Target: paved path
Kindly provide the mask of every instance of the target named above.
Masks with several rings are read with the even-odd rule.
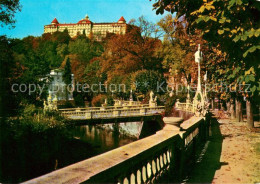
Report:
[[[206,145],[205,153],[203,157],[197,161],[197,163],[190,173],[189,179],[186,179],[186,182],[207,183],[256,183],[260,182],[260,124],[256,123],[259,128],[255,128],[253,132],[248,130],[245,122],[241,123],[235,122],[228,119],[218,119],[220,120],[214,122],[212,138],[208,142]]]

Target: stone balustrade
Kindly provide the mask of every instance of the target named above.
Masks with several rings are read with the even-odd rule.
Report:
[[[183,103],[182,103],[178,101],[176,103],[176,109],[181,110],[188,112],[196,113],[195,112],[195,105],[194,104],[189,102]]]
[[[90,109],[84,108],[67,110],[69,109],[61,109],[60,111],[63,116],[70,119],[101,119],[106,118],[125,117],[140,116],[151,115],[159,113],[163,113],[165,109],[164,106],[159,106],[157,107],[146,107],[118,108],[112,107],[114,108],[106,108],[105,110],[94,108]]]
[[[121,105],[126,106],[140,106],[141,104],[141,102],[137,101],[123,101],[123,104]]]
[[[98,107],[94,107],[78,108],[73,108],[59,109],[60,112],[73,111],[83,111],[98,110],[103,110],[118,109],[127,109],[136,108],[149,107],[149,104],[143,104],[141,105],[133,105],[129,106],[131,105],[126,106],[122,105],[124,106],[112,106]]]
[[[80,162],[31,180],[24,183],[35,183],[39,184],[44,183],[106,183],[153,183],[160,180],[161,176],[169,174],[177,178],[180,177],[185,169],[186,163],[193,159],[196,149],[198,149],[198,145],[207,139],[210,126],[210,118],[192,117],[192,118],[182,123],[180,128],[173,125],[181,121],[180,118],[167,119],[165,127],[154,135],[145,138],[86,160]]]

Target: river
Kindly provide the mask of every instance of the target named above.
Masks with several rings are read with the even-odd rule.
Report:
[[[75,163],[111,150],[135,141],[135,139],[120,135],[119,133],[111,132],[96,127],[96,126],[83,125],[81,126],[77,126],[71,127],[70,132],[73,138],[71,139],[56,141],[51,136],[47,138],[37,137],[30,138],[25,145],[23,141],[13,142],[10,141],[2,147],[5,147],[4,153],[1,159],[2,163],[2,168],[0,171],[0,182],[7,183],[16,183],[26,181],[31,179],[48,173]]]
[[[84,125],[82,126],[78,126],[74,127],[72,131],[75,139],[78,139],[82,141],[91,145],[94,149],[95,155],[114,149],[132,142],[136,140],[136,139],[125,136],[115,132],[109,131],[104,130],[104,129],[97,128],[94,126],[88,125]]]

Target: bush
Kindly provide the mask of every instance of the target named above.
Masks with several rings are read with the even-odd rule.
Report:
[[[174,97],[169,97],[166,102],[165,105],[165,113],[166,115],[170,115],[172,112],[172,111],[177,99],[176,96],[172,96]]]
[[[71,102],[70,101],[66,101],[64,105],[64,108],[73,108],[73,106]]]
[[[164,97],[165,100],[166,98],[165,103],[165,113],[166,115],[170,115],[172,112],[175,104],[178,98],[181,101],[179,102],[184,102],[186,100],[187,94],[183,93],[180,94],[180,93],[176,95],[176,92],[171,98],[167,93]]]
[[[84,97],[83,98],[82,94],[78,93],[75,95],[74,96],[75,106],[80,107],[84,107],[85,106]]]
[[[163,76],[163,75],[156,71],[151,71],[143,70],[135,73],[133,77],[134,77],[134,81],[136,85],[136,91],[143,93],[141,94],[145,94],[148,92],[152,90],[153,91],[160,94],[163,94],[166,89],[166,82],[164,77]],[[157,91],[158,85],[162,88]]]
[[[98,95],[94,97],[93,96],[92,103],[91,101],[92,106],[97,107],[101,107],[101,104],[103,104],[105,100],[105,96],[101,94]]]
[[[69,129],[65,122],[61,120],[58,121],[55,116],[51,117],[47,117],[40,113],[40,119],[38,114],[36,117],[23,117],[19,119],[11,118],[4,121],[0,123],[1,131],[1,137],[0,141],[2,154],[1,155],[2,172],[3,174],[0,178],[2,182],[11,183],[19,183],[22,181],[29,179],[30,173],[26,174],[20,174],[17,168],[21,168],[25,162],[27,172],[31,171],[36,168],[38,168],[36,173],[40,174],[44,171],[53,169],[51,165],[50,165],[60,152],[66,143],[66,140],[71,140],[72,136],[69,131]],[[14,172],[9,171],[17,171],[17,174]]]
[[[31,104],[28,105],[24,107],[26,108],[24,108],[22,113],[24,117],[25,116],[32,116],[37,113],[37,107],[36,109],[35,105]]]
[[[112,96],[107,96],[107,105],[109,106],[113,106],[114,104],[114,100]]]

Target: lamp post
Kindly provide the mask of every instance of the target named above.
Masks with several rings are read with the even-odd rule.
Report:
[[[198,81],[196,93],[193,101],[194,103],[195,109],[196,107],[198,111],[201,111],[203,109],[204,101],[204,96],[202,94],[201,84],[200,71],[200,61],[201,63],[203,59],[202,54],[202,52],[200,50],[200,44],[198,44],[198,49],[195,54],[195,62],[198,63]],[[200,94],[200,99],[198,99],[198,97]]]
[[[200,44],[198,44],[198,50],[195,54],[195,62],[198,63],[198,81],[197,92],[200,93],[201,93],[201,86],[200,71],[200,63],[202,60],[202,52],[200,50]]]

